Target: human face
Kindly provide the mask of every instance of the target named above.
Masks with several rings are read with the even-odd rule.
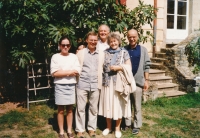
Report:
[[[112,49],[116,50],[119,46],[119,41],[115,38],[110,38],[110,43],[109,44]]]
[[[88,49],[91,50],[95,50],[96,48],[97,43],[98,39],[98,36],[93,35],[89,35],[87,39],[86,40],[86,41],[88,45]]]
[[[138,40],[138,34],[136,30],[129,30],[127,36],[129,43],[130,46],[134,48],[137,44]]]
[[[68,39],[64,39],[64,41],[63,39],[60,45],[61,53],[63,55],[68,55],[68,52],[71,47],[70,43]]]
[[[103,25],[101,26],[100,27],[98,31],[98,34],[100,38],[100,39],[102,42],[106,42],[107,40],[108,34],[109,36],[109,28],[107,26]]]

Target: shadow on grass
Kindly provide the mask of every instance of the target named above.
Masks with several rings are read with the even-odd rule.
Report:
[[[48,124],[52,126],[52,129],[58,133],[59,133],[59,130],[57,118],[57,106],[55,105],[55,101],[51,101],[47,102],[47,104],[49,107],[55,111],[56,111],[53,115],[53,117],[49,118],[48,119]],[[97,120],[97,128],[102,131],[103,130],[106,128],[106,121],[105,117],[101,116],[98,115]],[[88,131],[87,128],[88,122],[88,118],[89,104],[86,104],[85,114],[86,112],[85,119],[85,127],[86,131]],[[74,106],[73,113],[73,123],[72,125],[74,131],[76,128],[76,123],[75,116],[76,110],[76,106]],[[64,130],[67,130],[67,126],[66,115],[64,115]],[[113,121],[113,130],[115,127],[115,121]]]
[[[58,133],[59,133],[59,131],[57,119],[57,113],[54,113],[53,116],[53,118],[49,118],[48,120],[48,124],[52,126],[52,129]]]

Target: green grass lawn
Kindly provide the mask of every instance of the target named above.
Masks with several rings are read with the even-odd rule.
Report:
[[[194,94],[189,94],[176,98],[160,98],[154,101],[150,101],[143,103],[142,107],[143,113],[143,125],[140,132],[136,137],[131,134],[131,129],[123,133],[122,137],[125,138],[200,138],[200,93],[192,93]],[[25,109],[19,109],[13,110],[7,113],[0,116],[0,138],[17,138],[15,137],[23,138],[27,137],[34,138],[56,138],[58,129],[56,117],[57,112],[56,107],[53,103],[42,103],[38,104],[31,104],[29,112]],[[98,129],[96,133],[98,138],[104,137],[101,134],[102,129]],[[108,138],[114,138],[114,133],[109,134]],[[106,122],[99,122],[104,124]],[[88,135],[85,136],[88,137]]]

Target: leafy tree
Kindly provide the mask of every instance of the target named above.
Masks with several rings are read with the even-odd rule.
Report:
[[[126,8],[126,6],[121,4],[119,0],[116,3],[116,0],[17,0],[0,0],[0,32],[4,41],[4,46],[6,44],[8,56],[10,53],[13,63],[17,63],[20,67],[24,67],[31,60],[36,59],[36,62],[44,62],[45,58],[57,52],[57,43],[59,38],[63,35],[68,35],[72,42],[73,46],[76,46],[78,41],[84,41],[84,37],[87,32],[92,30],[97,31],[99,24],[107,24],[111,29],[111,31],[118,31],[126,36],[127,29],[133,28],[139,31],[140,39],[141,42],[147,42],[148,36],[152,36],[151,32],[144,33],[144,31],[141,27],[145,24],[151,24],[155,17],[154,10],[153,6],[144,4],[141,0],[139,0],[139,6],[132,10]]]

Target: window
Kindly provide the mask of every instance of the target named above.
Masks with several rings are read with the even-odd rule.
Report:
[[[182,29],[182,30],[186,29],[187,25],[187,0],[168,0],[167,3],[167,29]]]

